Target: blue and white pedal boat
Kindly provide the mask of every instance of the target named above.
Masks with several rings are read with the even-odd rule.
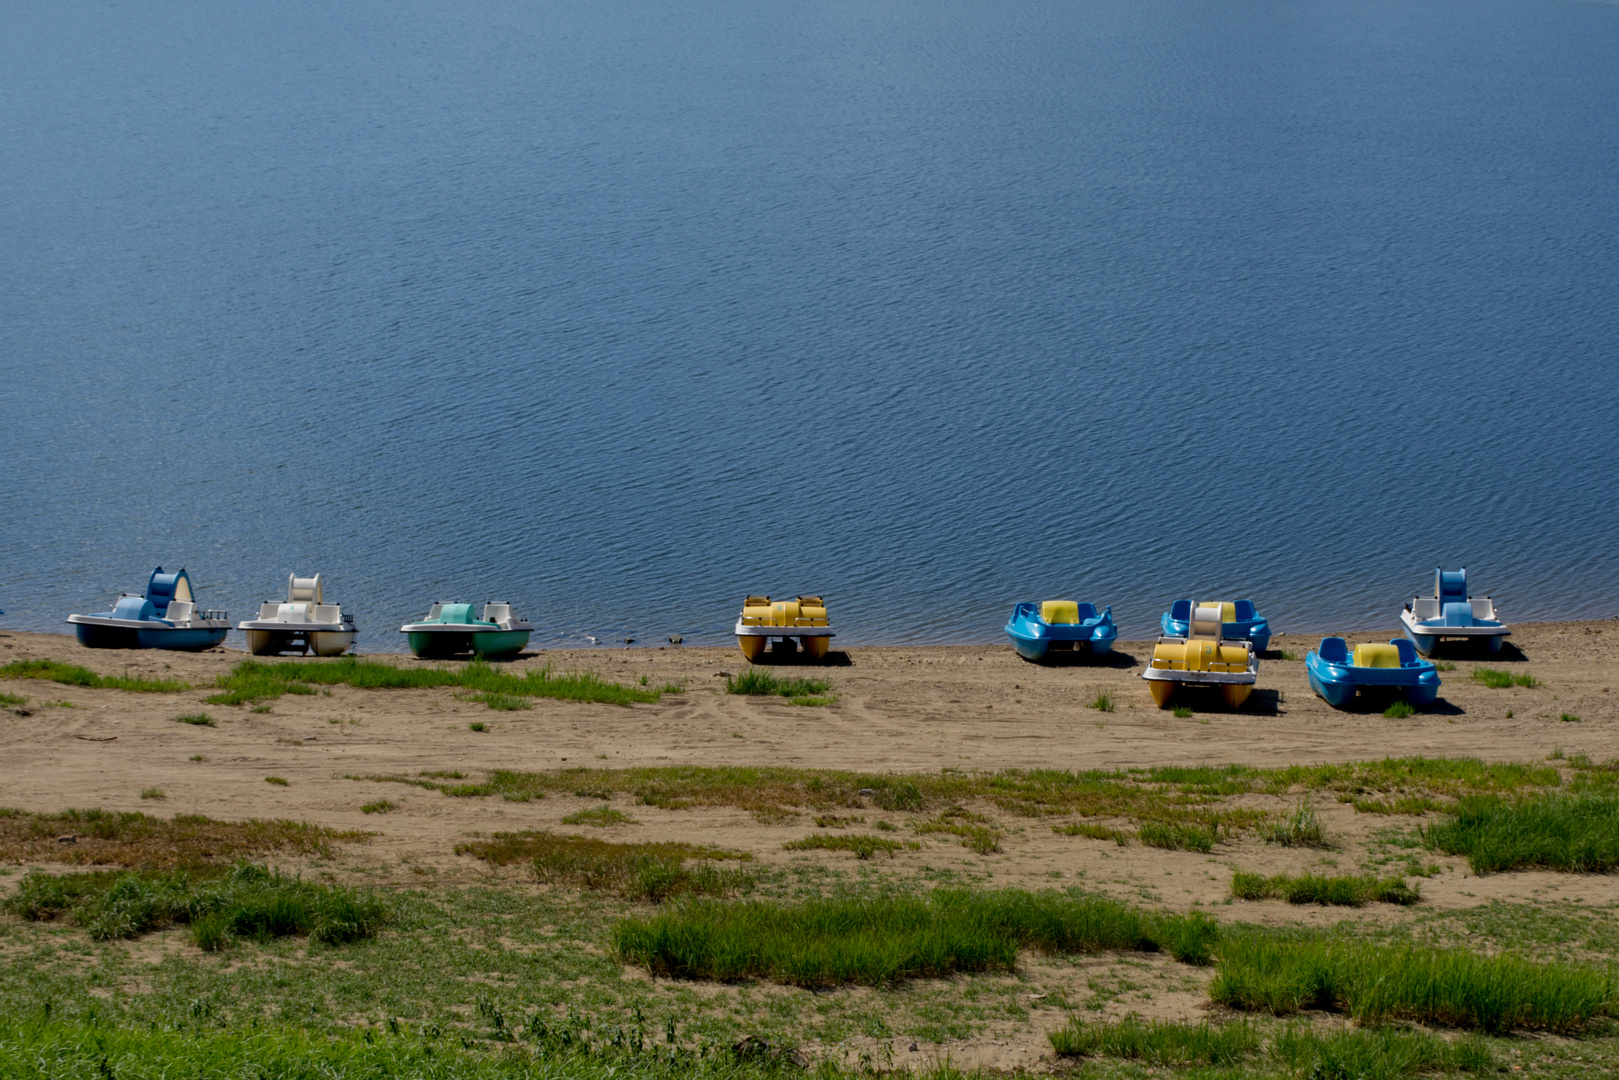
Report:
[[[1440,683],[1435,663],[1419,657],[1412,643],[1404,638],[1392,639],[1388,644],[1364,643],[1350,649],[1342,637],[1327,637],[1306,656],[1306,668],[1310,684],[1316,693],[1336,708],[1345,708],[1354,700],[1358,691],[1365,690],[1401,697],[1412,706],[1420,707],[1432,704],[1437,696]]]
[[[1161,616],[1161,633],[1167,637],[1186,638],[1190,635],[1190,626],[1193,612],[1196,608],[1214,605],[1221,608],[1220,638],[1229,641],[1248,641],[1256,652],[1266,652],[1271,636],[1271,631],[1267,619],[1258,613],[1251,600],[1223,601],[1201,601],[1194,604],[1191,600],[1180,599],[1173,602],[1170,609]]]
[[[71,614],[66,621],[74,626],[79,642],[87,647],[128,649],[144,648],[186,651],[199,651],[215,647],[223,642],[230,629],[225,612],[198,608],[189,575],[184,569],[171,574],[158,567],[153,571],[144,595],[125,594],[119,597],[111,611],[89,615]]]
[[[1084,650],[1100,655],[1110,652],[1118,634],[1109,605],[1100,614],[1091,602],[1055,601],[1017,603],[1004,629],[1019,656],[1031,661],[1041,661],[1051,653]]]
[[[1427,657],[1443,639],[1460,639],[1481,645],[1491,654],[1498,653],[1511,629],[1499,620],[1493,602],[1489,597],[1471,598],[1466,585],[1466,569],[1454,572],[1436,569],[1434,597],[1414,597],[1405,607],[1400,616],[1402,628],[1419,653]]]

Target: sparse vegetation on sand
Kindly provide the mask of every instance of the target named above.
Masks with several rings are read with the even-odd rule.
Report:
[[[496,834],[492,838],[456,845],[457,854],[469,854],[501,867],[528,860],[539,882],[613,893],[625,898],[659,902],[677,896],[723,896],[751,890],[755,882],[744,870],[715,866],[722,861],[751,861],[751,854],[674,842],[618,843],[583,837],[561,836],[542,831]]]
[[[604,805],[575,812],[564,816],[561,820],[563,824],[605,827],[628,824],[637,824],[636,819],[608,805]]]
[[[1266,842],[1286,847],[1302,847],[1323,849],[1332,847],[1326,836],[1324,828],[1314,808],[1307,802],[1301,802],[1285,821],[1275,823],[1264,830],[1263,837]]]
[[[813,834],[804,838],[784,843],[783,848],[790,851],[821,850],[853,852],[858,859],[869,859],[879,852],[890,856],[906,847],[921,848],[920,844],[913,842],[907,843],[866,834],[841,834]]]
[[[1580,1030],[1594,1018],[1609,1015],[1619,997],[1619,983],[1613,970],[1554,963],[1536,964],[1509,953],[1487,956],[1472,950],[1383,945],[1314,935],[1254,932],[1226,935],[1220,942],[1218,971],[1209,993],[1215,1003],[1238,1009],[1283,1015],[1310,1009],[1344,1012],[1363,1026],[1405,1021],[1495,1032],[1523,1028],[1564,1032]]]
[[[0,679],[35,679],[91,689],[113,689],[138,692],[153,692],[172,693],[191,689],[190,684],[181,680],[148,678],[141,676],[100,676],[85,667],[47,660],[22,660],[0,666]]]
[[[200,880],[187,871],[154,872],[90,872],[57,876],[31,872],[4,903],[5,910],[28,920],[67,919],[86,927],[93,939],[131,938],[176,924],[188,925],[195,944],[209,952],[228,946],[234,939],[304,936],[321,943],[342,944],[370,936],[387,921],[387,908],[379,899],[345,888],[304,882],[244,861],[222,875]]]
[[[1619,792],[1610,789],[1555,793],[1539,797],[1509,799],[1491,795],[1463,798],[1440,821],[1423,829],[1422,837],[1429,847],[1447,854],[1466,856],[1473,871],[1480,874],[1535,867],[1581,873],[1604,873],[1619,867]]]
[[[1510,672],[1486,668],[1475,668],[1472,673],[1473,680],[1489,688],[1499,689],[1514,687],[1534,688],[1542,684],[1538,679],[1528,674],[1515,674]]]
[[[363,841],[370,834],[335,830],[293,821],[252,819],[234,822],[215,821],[200,815],[178,815],[166,820],[138,812],[115,812],[96,809],[70,810],[50,815],[0,808],[0,860],[15,862],[45,862],[158,869],[205,867],[271,853],[330,856],[332,841]]]
[[[625,705],[658,701],[663,693],[678,693],[684,688],[674,684],[654,688],[614,684],[591,672],[554,674],[549,666],[517,675],[499,670],[480,658],[459,667],[400,667],[393,664],[349,656],[333,660],[264,662],[244,660],[216,682],[220,692],[208,697],[208,704],[235,705],[268,701],[286,694],[314,694],[317,686],[346,685],[363,689],[414,689],[460,687],[473,692],[472,697],[495,709],[512,707],[508,699],[535,697]]]
[[[827,679],[782,677],[765,668],[751,667],[738,676],[726,676],[725,690],[729,694],[760,696],[779,696],[788,698],[792,704],[807,705],[831,705],[836,699],[830,695],[831,683]]]
[[[203,712],[179,715],[171,719],[175,722],[196,726],[206,726],[213,727],[217,726],[216,720],[208,714]]]
[[[884,985],[915,978],[944,977],[967,972],[1012,970],[1020,948],[1063,954],[1163,950],[1192,962],[1205,962],[1216,931],[1212,922],[1200,916],[1151,916],[1109,899],[1088,894],[1010,890],[983,892],[940,889],[925,895],[900,894],[787,903],[763,900],[729,904],[695,902],[646,919],[628,918],[615,927],[612,940],[620,956],[658,975],[723,980],[760,978],[809,988],[849,984]]]
[[[1231,889],[1233,898],[1247,900],[1282,899],[1293,904],[1310,904],[1360,907],[1373,901],[1407,906],[1420,900],[1420,888],[1408,884],[1399,876],[1378,878],[1370,875],[1323,876],[1306,874],[1297,876],[1279,875],[1269,877],[1240,871],[1233,874]]]

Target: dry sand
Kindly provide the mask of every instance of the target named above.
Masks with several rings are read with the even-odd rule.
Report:
[[[1475,756],[1493,761],[1542,761],[1557,748],[1598,759],[1619,758],[1619,620],[1518,626],[1506,654],[1490,660],[1453,656],[1436,709],[1407,719],[1332,710],[1309,690],[1302,657],[1319,639],[1280,636],[1271,645],[1300,659],[1262,661],[1257,692],[1240,713],[1193,698],[1194,717],[1181,719],[1154,707],[1139,672],[1150,645],[1127,641],[1107,663],[1045,667],[1023,662],[1006,645],[857,648],[816,672],[831,679],[838,703],[826,708],[724,694],[724,676],[747,664],[734,649],[672,647],[584,650],[524,655],[512,669],[592,670],[614,681],[684,682],[688,689],[657,704],[623,707],[536,700],[531,711],[497,713],[445,690],[382,691],[335,687],[329,695],[282,697],[266,711],[203,705],[207,685],[245,656],[229,649],[199,655],[86,650],[66,636],[0,633],[0,662],[49,657],[101,672],[179,677],[199,688],[174,695],[83,690],[39,681],[5,681],[0,688],[32,699],[20,709],[0,710],[0,805],[41,812],[82,806],[238,818],[290,818],[374,832],[372,843],[344,847],[339,863],[378,881],[477,880],[489,874],[484,864],[452,852],[456,842],[476,834],[520,828],[561,828],[560,817],[601,801],[563,795],[521,804],[345,778],[365,774],[682,765],[777,765],[884,772],[1020,768],[1088,769],[1167,764],[1287,765],[1412,755]],[[1219,845],[1211,856],[1055,835],[1043,821],[1013,817],[983,806],[1007,832],[1002,853],[978,857],[941,835],[882,864],[896,874],[948,866],[988,875],[995,884],[1083,884],[1135,901],[1181,908],[1225,902],[1233,868],[1270,873],[1322,870],[1322,853],[1269,847],[1253,839]],[[748,850],[768,864],[808,861],[849,866],[848,853],[784,853],[781,843],[815,830],[807,816],[767,824],[736,808],[660,810],[620,797],[617,805],[637,822],[597,833],[616,839],[683,839]],[[1577,899],[1596,904],[1619,903],[1619,879],[1538,873],[1471,877],[1460,859],[1439,859],[1446,872],[1422,882],[1426,908],[1468,906],[1496,899]],[[1132,961],[1157,988],[1149,1000],[1125,996],[1109,1011],[1190,1016],[1206,1002],[1200,974],[1153,961]],[[1044,1051],[1039,1025],[1011,1025],[949,1050],[957,1064],[1028,1065]],[[1374,831],[1412,820],[1361,814],[1327,799],[1317,807],[1340,846],[1331,873],[1355,872]],[[1346,917],[1342,911],[1263,903],[1240,905],[1244,920],[1325,924]],[[1097,968],[1120,963],[1096,957],[1042,980],[1078,999]],[[1543,686],[1491,690],[1469,677],[1479,665],[1533,674]],[[173,717],[202,710],[218,718],[213,728],[175,723]],[[1373,905],[1354,918],[1407,919],[1405,910]],[[388,814],[365,815],[359,806],[384,796],[399,805]],[[908,815],[867,809],[867,828],[884,818],[903,828]],[[1285,810],[1289,801],[1246,795],[1243,804]],[[1087,706],[1103,689],[1118,703],[1111,714]],[[1350,641],[1387,640],[1389,635],[1357,634]],[[166,793],[161,801],[140,798],[151,787]],[[916,1061],[904,1039],[897,1057]]]

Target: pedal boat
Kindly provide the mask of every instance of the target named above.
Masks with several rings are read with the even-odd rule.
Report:
[[[1156,641],[1152,658],[1143,673],[1155,703],[1161,708],[1168,707],[1178,688],[1185,684],[1219,686],[1226,702],[1233,709],[1239,708],[1249,696],[1257,679],[1258,651],[1251,641],[1226,639],[1222,635],[1223,613],[1221,604],[1202,604],[1191,610],[1189,636],[1163,635]]]
[[[504,656],[516,654],[528,643],[533,628],[531,623],[514,615],[510,603],[490,601],[484,605],[480,618],[474,618],[474,605],[438,602],[433,605],[423,620],[402,626],[412,653],[421,658],[449,657],[470,652],[480,656]]]
[[[185,568],[171,575],[158,566],[151,575],[144,595],[122,594],[111,611],[89,615],[72,614],[67,618],[81,644],[90,648],[136,649],[143,648],[199,652],[223,643],[230,628],[225,612],[198,608],[192,585]]]
[[[768,648],[775,655],[796,654],[800,646],[810,658],[819,660],[827,655],[834,632],[830,629],[827,610],[822,597],[805,595],[786,601],[772,601],[768,596],[751,595],[746,598],[734,631],[743,654],[750,662],[757,661]]]
[[[1018,603],[1004,629],[1017,653],[1025,659],[1038,662],[1053,652],[1071,652],[1084,649],[1098,655],[1110,652],[1118,634],[1109,606],[1100,615],[1092,603],[1058,600],[1039,603]]]
[[[257,619],[240,622],[237,627],[245,632],[250,653],[257,655],[275,655],[298,648],[306,656],[311,650],[318,656],[338,656],[352,647],[356,632],[354,621],[344,613],[339,605],[324,603],[321,574],[305,579],[289,573],[285,602],[265,601],[261,606]]]
[[[1481,644],[1492,654],[1498,653],[1511,629],[1497,619],[1497,613],[1490,597],[1470,598],[1466,583],[1466,569],[1453,572],[1435,569],[1435,596],[1414,598],[1405,605],[1400,617],[1403,631],[1421,655],[1429,656],[1442,639],[1462,639]]]
[[[1203,601],[1195,603],[1185,599],[1174,601],[1170,610],[1161,616],[1161,631],[1164,636],[1188,637],[1191,614],[1193,608],[1210,605],[1221,608],[1221,637],[1230,640],[1251,642],[1255,650],[1262,653],[1267,649],[1272,635],[1267,619],[1259,614],[1250,600],[1238,600],[1233,602]]]
[[[1412,643],[1404,638],[1392,639],[1388,644],[1366,643],[1356,645],[1351,653],[1343,637],[1327,637],[1306,656],[1306,668],[1312,689],[1335,708],[1346,708],[1355,698],[1358,690],[1384,691],[1403,697],[1410,705],[1419,707],[1433,704],[1441,684],[1435,664],[1418,656]]]

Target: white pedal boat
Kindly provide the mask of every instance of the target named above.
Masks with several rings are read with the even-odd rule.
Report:
[[[1400,616],[1403,631],[1421,655],[1429,656],[1442,639],[1461,639],[1484,645],[1490,654],[1498,653],[1510,631],[1507,625],[1499,621],[1492,600],[1488,597],[1471,599],[1466,586],[1466,569],[1448,572],[1436,568],[1434,597],[1416,597],[1407,603]]]
[[[305,579],[289,573],[285,602],[267,601],[262,604],[257,619],[239,622],[238,627],[246,633],[249,650],[253,655],[274,655],[297,649],[306,655],[312,651],[319,656],[339,656],[352,646],[356,633],[355,623],[338,605],[324,603],[321,574]]]
[[[1212,685],[1220,687],[1226,703],[1233,709],[1239,708],[1249,696],[1257,679],[1258,653],[1250,641],[1222,639],[1223,606],[1219,604],[1200,604],[1191,612],[1190,631],[1187,637],[1161,636],[1156,642],[1152,658],[1143,673],[1155,702],[1161,709],[1168,706],[1181,685]]]
[[[818,596],[798,596],[795,600],[773,602],[768,596],[754,595],[746,598],[734,631],[743,654],[750,662],[757,660],[768,648],[774,654],[796,653],[801,645],[808,657],[819,659],[826,657],[832,635],[824,600]]]

